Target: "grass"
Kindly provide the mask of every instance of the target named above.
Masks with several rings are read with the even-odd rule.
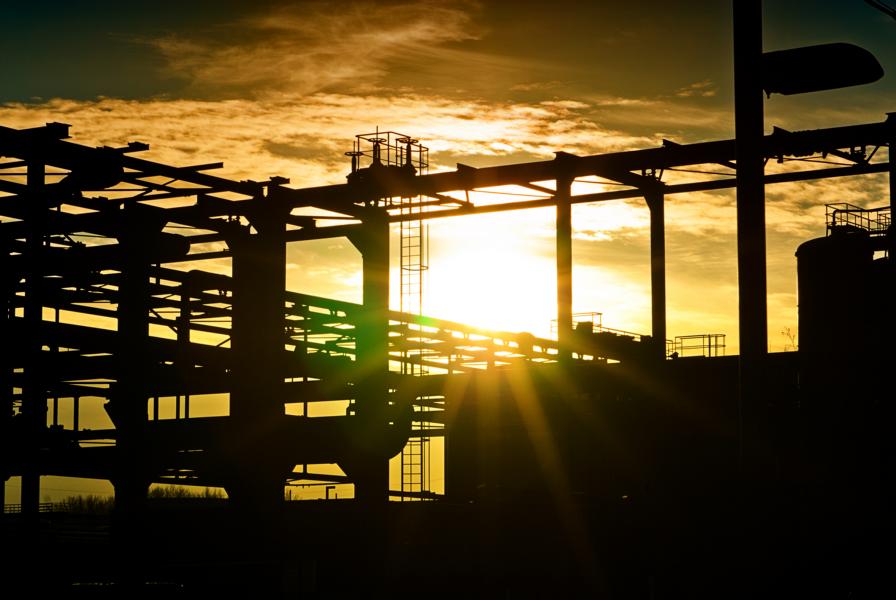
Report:
[[[215,499],[225,499],[226,497],[220,489],[204,487],[201,491],[191,486],[185,486],[167,485],[163,487],[151,487],[148,493],[149,500],[158,499],[186,499],[190,498]]]
[[[82,496],[73,496],[66,498],[59,502],[54,503],[54,510],[60,512],[82,514],[107,514],[111,512],[114,504],[114,499],[110,496],[91,495]]]
[[[110,496],[90,495],[71,496],[53,504],[54,511],[75,514],[108,514],[112,512],[114,505],[114,498]],[[189,486],[166,485],[162,487],[152,487],[147,494],[148,500],[191,499],[226,499],[225,495],[220,489],[210,488],[197,489]]]

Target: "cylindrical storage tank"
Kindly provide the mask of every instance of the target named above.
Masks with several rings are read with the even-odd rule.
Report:
[[[867,386],[868,362],[873,355],[870,345],[874,335],[871,285],[873,280],[873,246],[866,231],[834,231],[831,236],[812,240],[800,245],[796,254],[798,261],[800,391],[799,404],[804,456],[811,468],[804,469],[799,476],[808,478],[807,487],[822,489],[821,496],[833,498],[835,493],[858,485],[860,480],[867,486],[867,478],[859,475],[870,454],[863,447],[872,433],[868,423],[869,391]]]
[[[893,474],[896,463],[896,443],[892,434],[892,424],[896,418],[896,405],[892,401],[892,375],[894,324],[896,317],[891,235],[873,237],[861,230],[835,231],[833,235],[804,243],[797,250],[799,283],[800,385],[799,401],[802,468],[794,472],[802,488],[812,491],[818,514],[825,514],[825,526],[853,527],[854,531],[873,530],[889,515],[896,484]],[[890,250],[890,257],[881,257],[884,250]]]
[[[868,324],[866,320],[869,302],[873,248],[868,235],[863,231],[837,232],[828,237],[814,239],[804,243],[797,248],[799,328],[800,351],[805,356],[846,359],[863,352],[869,339]]]

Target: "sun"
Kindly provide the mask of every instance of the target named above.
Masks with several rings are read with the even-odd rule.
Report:
[[[424,314],[494,330],[509,331],[527,331],[546,336],[550,333],[550,322],[556,313],[555,270],[553,260],[553,241],[545,227],[545,222],[551,223],[550,211],[538,210],[519,214],[498,214],[431,221],[429,228],[430,245],[429,268],[425,274],[423,308]]]

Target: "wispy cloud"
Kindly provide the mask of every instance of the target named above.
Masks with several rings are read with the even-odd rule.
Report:
[[[717,91],[715,84],[710,80],[706,79],[681,88],[675,93],[676,96],[688,98],[689,97],[711,97],[716,95]]]
[[[548,81],[534,81],[523,83],[515,84],[510,87],[510,91],[527,92],[545,92],[559,89],[569,85],[571,83],[558,80],[550,80]]]
[[[472,2],[407,2],[371,3],[319,1],[286,6],[210,30],[139,40],[156,48],[165,60],[168,73],[186,79],[190,89],[199,92],[219,91],[243,94],[276,91],[304,94],[325,90],[361,89],[377,82],[394,63],[422,65],[439,59],[447,43],[476,39],[481,31],[471,17],[477,6]]]
[[[434,168],[454,168],[457,161],[475,164],[489,161],[550,158],[557,149],[584,154],[657,144],[657,140],[605,128],[590,120],[590,105],[581,102],[503,103],[472,99],[463,101],[441,97],[406,94],[398,96],[317,93],[306,96],[281,94],[277,98],[213,101],[161,99],[130,101],[108,98],[93,101],[55,100],[39,105],[10,104],[0,107],[0,121],[10,126],[34,126],[50,120],[70,122],[76,142],[115,145],[136,140],[152,145],[148,157],[180,164],[225,160],[225,175],[236,178],[256,178],[274,175],[290,176],[294,185],[307,186],[342,181],[347,169],[342,151],[350,148],[354,135],[378,127],[413,134],[430,147]]]
[[[650,98],[638,97],[623,97],[600,94],[587,95],[584,99],[594,107],[592,113],[595,120],[609,127],[632,134],[649,135],[672,138],[680,142],[689,142],[723,138],[733,135],[733,113],[730,107],[712,97],[704,97],[697,100],[692,97],[684,97],[674,93]]]

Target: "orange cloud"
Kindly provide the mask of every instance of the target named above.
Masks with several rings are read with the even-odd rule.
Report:
[[[175,34],[140,41],[157,49],[166,62],[166,73],[186,79],[191,90],[205,92],[237,92],[242,95],[276,90],[299,94],[338,89],[359,89],[377,82],[394,63],[425,65],[426,61],[438,60],[444,44],[475,39],[480,30],[471,19],[474,3],[420,2],[391,3],[314,2],[286,6],[208,31],[193,32],[189,37]]]

